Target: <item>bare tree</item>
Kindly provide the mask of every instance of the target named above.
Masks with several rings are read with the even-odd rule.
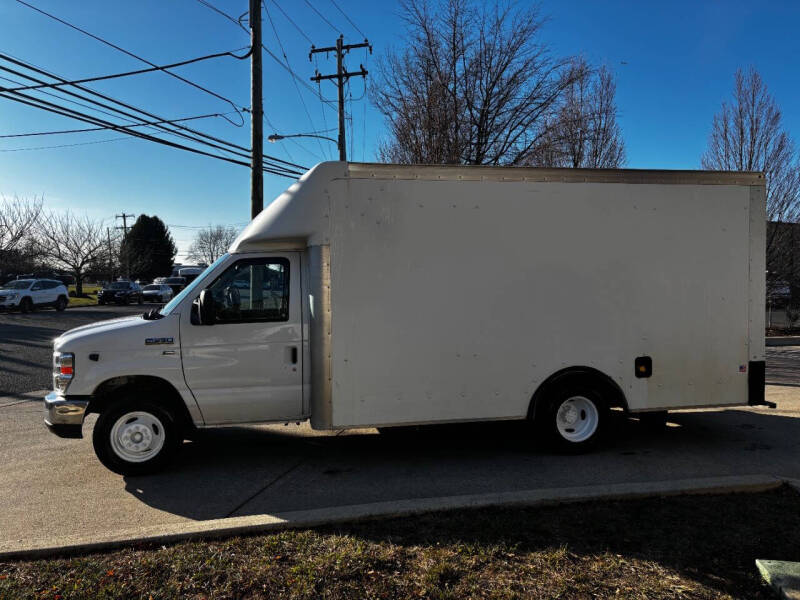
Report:
[[[189,249],[188,259],[198,262],[203,262],[210,264],[226,252],[237,236],[238,232],[235,228],[219,225],[215,226],[209,226],[198,231]]]
[[[485,5],[474,0],[405,0],[401,5],[408,32],[406,50],[390,51],[379,64],[376,90],[372,99],[388,122],[390,138],[380,150],[381,157],[384,161],[407,163],[516,165],[526,163],[542,140],[546,124],[563,92],[577,76],[569,59],[552,58],[548,46],[539,40],[543,20],[536,8],[519,8],[496,1]]]
[[[42,213],[42,199],[34,199],[30,200],[17,197],[10,198],[0,195],[0,256],[12,251],[17,250],[33,237],[36,225]]]
[[[44,253],[55,266],[68,270],[76,279],[76,295],[83,295],[82,284],[86,270],[90,265],[99,261],[107,260],[107,241],[105,229],[102,222],[92,220],[87,216],[79,217],[70,212],[60,213],[51,212],[44,215],[38,228],[39,237]]]
[[[737,70],[732,102],[723,102],[721,109],[714,117],[708,147],[701,159],[703,169],[739,171],[763,171],[767,178],[767,217],[769,221],[784,222],[797,222],[800,211],[800,166],[793,141],[783,128],[781,111],[757,71],[751,66],[747,71]],[[774,264],[778,260],[780,227],[768,228],[767,248],[768,263]]]
[[[560,103],[553,116],[543,140],[530,159],[533,164],[544,166],[582,168],[619,168],[625,161],[625,150],[620,127],[616,120],[617,109],[615,100],[616,84],[610,71],[604,66],[596,70],[591,69],[584,59],[576,59],[573,68],[573,80],[564,91]]]

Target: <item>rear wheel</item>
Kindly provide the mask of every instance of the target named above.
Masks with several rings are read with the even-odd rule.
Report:
[[[22,299],[19,306],[22,313],[30,313],[33,309],[33,304],[30,298],[27,297]]]
[[[594,386],[589,378],[581,378],[575,377],[556,384],[545,394],[536,410],[535,424],[550,446],[560,451],[574,453],[584,452],[592,448],[600,438],[606,425],[607,418],[607,403],[600,392],[598,387]]]
[[[182,439],[179,428],[173,415],[162,407],[150,402],[130,398],[114,404],[101,414],[95,425],[93,433],[93,444],[95,452],[102,464],[112,471],[122,475],[142,475],[157,472],[167,465],[174,455]]]
[[[64,311],[67,305],[67,301],[65,297],[64,296],[60,296],[57,300],[55,304],[55,309],[60,312],[60,311]]]
[[[143,298],[141,294],[138,297],[137,303],[140,305],[143,303]]]

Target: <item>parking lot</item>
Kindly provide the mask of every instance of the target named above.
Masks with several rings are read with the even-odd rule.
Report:
[[[105,470],[93,456],[90,435],[94,417],[84,426],[84,440],[62,440],[48,433],[42,423],[41,401],[22,394],[49,387],[51,341],[61,331],[93,320],[143,312],[138,306],[0,315],[0,390],[0,449],[4,458],[0,465],[0,550],[37,542],[67,541],[96,533],[143,531],[162,525],[383,501],[576,486],[759,474],[800,479],[800,389],[789,386],[769,386],[768,398],[778,403],[778,409],[744,408],[674,413],[669,427],[658,435],[647,432],[635,421],[617,416],[608,439],[595,453],[579,456],[554,455],[532,444],[528,430],[517,422],[444,427],[386,437],[373,430],[323,433],[313,432],[305,425],[224,428],[208,432],[198,441],[185,443],[175,464],[166,472],[150,477],[122,477]],[[770,379],[797,383],[799,348],[770,348]]]
[[[153,305],[135,306],[103,306],[69,309],[63,312],[58,312],[52,309],[41,309],[29,314],[23,314],[19,312],[0,312],[0,397],[14,396],[51,387],[51,368],[53,340],[66,330],[97,321],[138,314],[150,309]]]

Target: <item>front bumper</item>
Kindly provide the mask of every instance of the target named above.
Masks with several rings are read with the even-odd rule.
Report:
[[[83,396],[60,396],[55,392],[51,392],[44,398],[45,423],[50,431],[59,437],[70,438],[81,438],[83,423],[90,398]]]

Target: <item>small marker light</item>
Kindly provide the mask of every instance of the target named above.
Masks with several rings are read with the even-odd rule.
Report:
[[[651,357],[647,356],[640,356],[635,359],[635,376],[638,378],[649,378],[652,374],[652,361]]]

